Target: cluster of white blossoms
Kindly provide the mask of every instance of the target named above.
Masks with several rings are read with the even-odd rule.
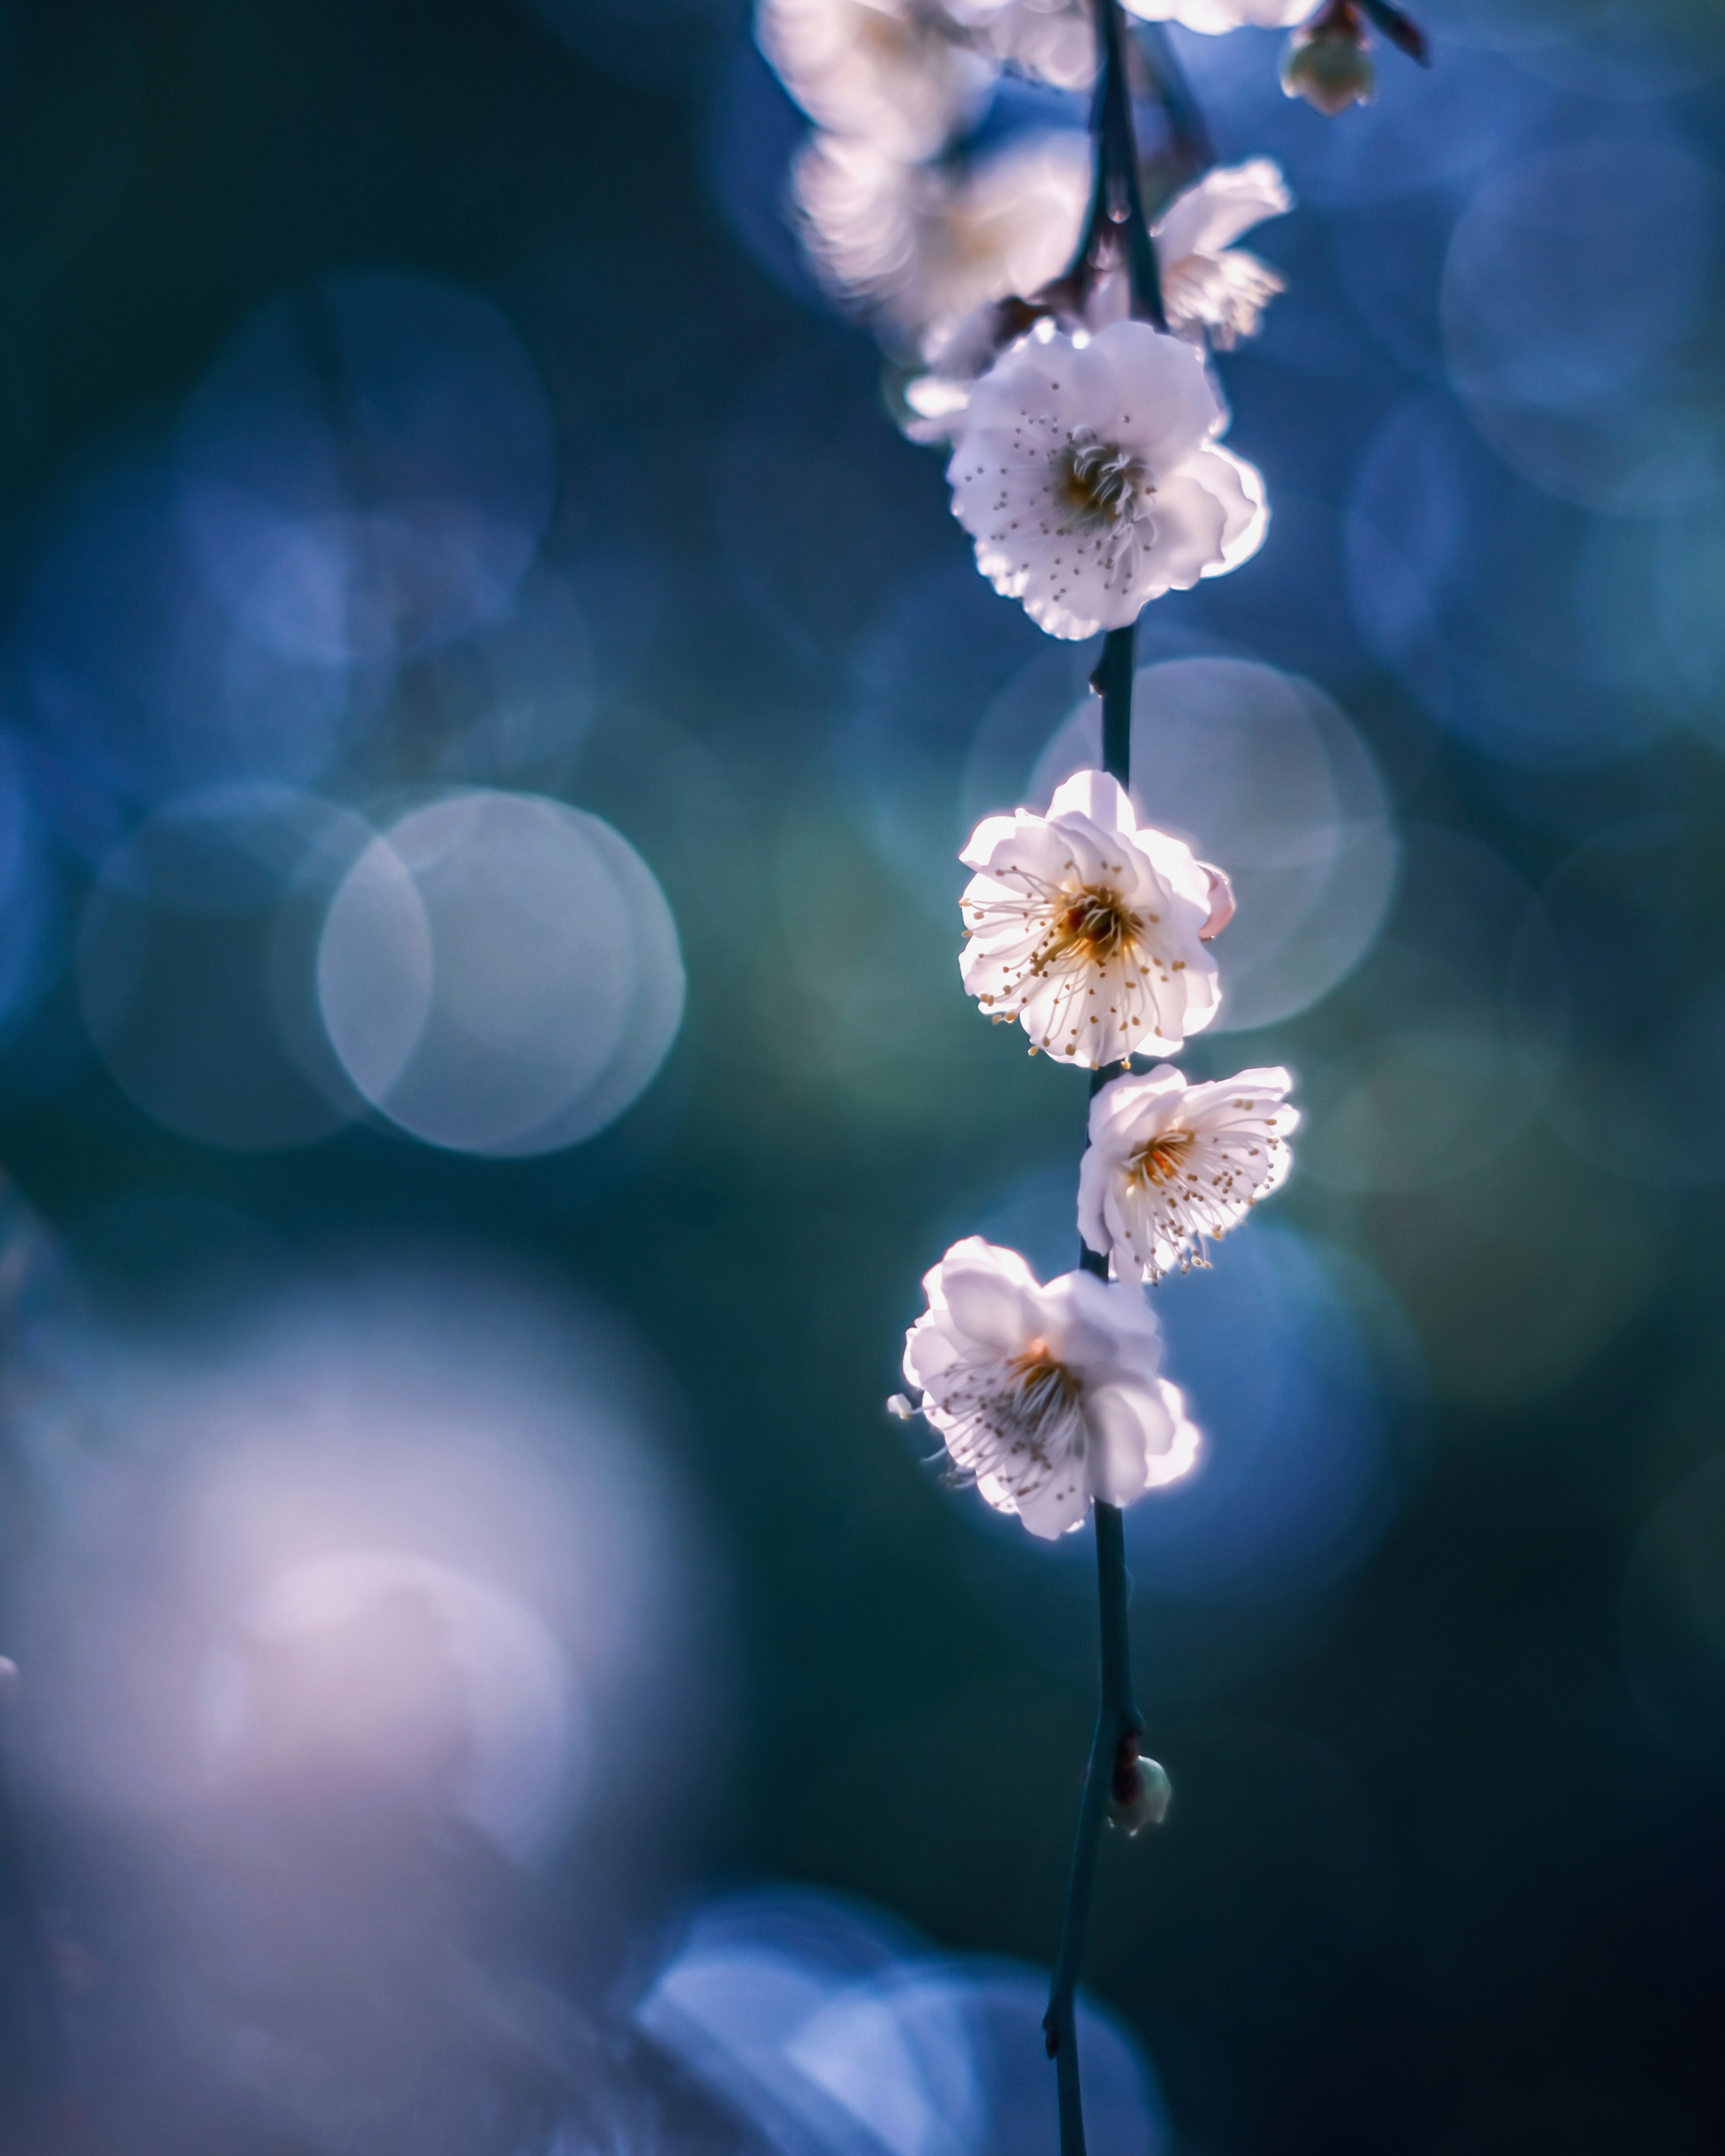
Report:
[[[1237,241],[1293,205],[1278,167],[1265,157],[1205,172],[1176,191],[1204,157],[1168,44],[1104,8],[1210,34],[1250,26],[1294,30],[1286,86],[1327,110],[1358,96],[1365,13],[1421,57],[1420,33],[1384,0],[757,0],[757,42],[815,126],[796,160],[792,187],[809,254],[831,290],[866,309],[902,370],[903,426],[915,440],[950,445],[947,483],[982,574],[1055,638],[1118,637],[1129,682],[1132,628],[1147,602],[1238,567],[1264,541],[1269,511],[1257,470],[1221,444],[1230,419],[1209,358],[1256,333],[1282,279]],[[964,849],[963,983],[988,1017],[1023,1028],[1032,1050],[1096,1075],[1076,1215],[1086,1262],[1044,1285],[1019,1254],[967,1238],[925,1276],[927,1308],[907,1336],[900,1412],[925,1416],[960,1476],[1039,1536],[1055,1537],[1191,1470],[1201,1442],[1177,1389],[1161,1375],[1161,1337],[1145,1289],[1194,1265],[1289,1173],[1290,1075],[1271,1068],[1194,1085],[1169,1061],[1134,1070],[1134,1056],[1173,1057],[1218,1015],[1221,983],[1212,946],[1235,911],[1228,878],[1174,834],[1140,824],[1123,785],[1089,770],[1063,783],[1046,810],[987,818]],[[1004,69],[1062,90],[1097,91],[1090,124],[997,135],[980,127]],[[1133,141],[1132,100],[1147,90],[1163,103],[1168,163],[1144,165]]]
[[[815,126],[793,162],[791,189],[810,261],[837,295],[868,311],[886,344],[911,372],[906,427],[914,439],[946,439],[954,382],[968,384],[1035,318],[1070,330],[1096,329],[1126,311],[1122,285],[1074,309],[1057,289],[1076,256],[1090,213],[1094,185],[1090,137],[1080,125],[1030,127],[979,153],[967,144],[1004,72],[1064,90],[1088,91],[1096,75],[1096,33],[1091,0],[757,0],[757,42]],[[1274,270],[1231,244],[1250,226],[1291,207],[1278,169],[1263,159],[1204,174],[1168,203],[1153,228],[1171,330],[1225,348],[1256,331],[1265,305],[1283,285]],[[1148,0],[1133,13],[1161,20],[1170,12]]]
[[[1161,1373],[1161,1334],[1142,1287],[1193,1265],[1289,1173],[1288,1137],[1297,1124],[1286,1070],[1265,1068],[1194,1085],[1170,1064],[1134,1073],[1128,1060],[1142,1049],[1173,1054],[1216,1016],[1219,971],[1208,946],[1233,916],[1228,879],[1172,834],[1139,824],[1126,791],[1105,773],[1086,770],[1065,781],[1043,815],[1024,809],[983,820],[960,857],[977,871],[960,901],[967,935],[960,965],[966,988],[995,1020],[1017,1019],[1037,1050],[1110,1077],[1093,1096],[1077,1203],[1078,1233],[1110,1277],[1082,1269],[1041,1285],[1021,1255],[970,1238],[955,1245],[924,1280],[929,1307],[908,1333],[903,1368],[921,1400],[896,1399],[900,1413],[920,1412],[942,1438],[955,1472],[1039,1536],[1056,1537],[1081,1524],[1094,1502],[1120,1506],[1189,1471],[1201,1444],[1178,1392]]]

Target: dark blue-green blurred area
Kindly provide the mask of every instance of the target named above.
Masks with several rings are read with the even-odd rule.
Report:
[[[956,968],[964,837],[1095,756],[1086,648],[1050,642],[977,577],[933,456],[896,436],[872,338],[823,299],[783,214],[801,120],[726,0],[11,0],[0,28],[0,1647],[23,1672],[1,1724],[15,1819],[0,1804],[0,2152],[15,2156],[1045,2156],[1056,2143],[1040,2010],[1094,1697],[1095,1584],[1085,1537],[1048,1548],[954,1489],[883,1408],[925,1270],[969,1233],[1069,1267],[1086,1089],[968,1004]],[[1304,1115],[1289,1188],[1155,1305],[1205,1448],[1199,1471],[1128,1514],[1139,1689],[1176,1799],[1160,1834],[1104,1847],[1082,2026],[1093,2148],[1110,2156],[1692,2156],[1725,2143],[1725,1432],[1719,1419],[1725,1045],[1725,22],[1703,0],[1430,0],[1431,72],[1380,49],[1378,101],[1330,123],[1280,92],[1274,35],[1172,36],[1226,160],[1278,158],[1298,208],[1251,235],[1289,288],[1219,374],[1275,514],[1259,557],[1146,615],[1133,728],[1139,805],[1234,875],[1222,1020],[1183,1059],[1195,1077],[1286,1062]],[[1007,86],[982,128],[1083,124],[1083,100]]]

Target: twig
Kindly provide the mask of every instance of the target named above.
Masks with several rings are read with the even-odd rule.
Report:
[[[1122,1512],[1099,1500],[1093,1506],[1097,1557],[1101,1652],[1101,1699],[1083,1787],[1045,2028],[1047,2049],[1056,2066],[1061,2156],[1086,2156],[1076,2017],[1076,1994],[1085,1950],[1100,1840],[1111,1794],[1132,1774],[1144,1724],[1132,1695]],[[1106,253],[1123,259],[1129,281],[1132,315],[1166,331],[1158,270],[1143,210],[1119,0],[1097,0],[1100,79],[1093,125],[1096,140],[1096,176],[1091,215],[1073,275],[1094,275]],[[1102,767],[1125,788],[1130,782],[1132,707],[1136,655],[1136,622],[1108,633],[1091,685],[1102,702]],[[1086,1248],[1080,1265],[1106,1281],[1109,1257]],[[1128,1066],[1117,1064],[1096,1072],[1091,1097]],[[1158,89],[1176,127],[1190,121],[1176,121],[1166,77],[1158,78]]]

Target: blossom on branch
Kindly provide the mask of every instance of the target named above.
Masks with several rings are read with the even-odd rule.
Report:
[[[1091,155],[1086,137],[1076,129],[1033,132],[969,166],[906,162],[867,140],[816,133],[803,147],[793,168],[792,186],[807,250],[829,286],[873,311],[887,341],[928,357],[951,341],[964,320],[1015,292],[1036,290],[1065,272],[1076,247],[1092,187]],[[993,357],[991,322],[970,372],[978,373]]]
[[[1060,89],[1081,91],[1091,88],[1096,77],[1096,35],[1094,12],[1089,0],[943,0],[947,13],[971,33],[979,44],[1018,73]]]
[[[1279,167],[1269,158],[1255,158],[1237,167],[1214,168],[1175,198],[1152,228],[1162,280],[1163,304],[1171,330],[1227,350],[1259,331],[1264,307],[1286,286],[1280,275],[1255,255],[1231,245],[1243,233],[1268,218],[1286,214],[1294,205]]]
[[[1220,1237],[1286,1179],[1291,1162],[1286,1137],[1299,1123],[1298,1112],[1286,1102],[1291,1079],[1283,1068],[1252,1069],[1225,1081],[1190,1086],[1172,1065],[1163,1065],[1147,1075],[1122,1076],[1100,1091],[1091,1103],[1088,1147],[1081,1167],[1078,1207],[1079,1231],[1089,1249],[1109,1257],[1120,1280],[1155,1281],[1171,1268],[1204,1264],[1203,1239]]]
[[[942,174],[920,222],[888,214],[885,185],[864,191],[839,177],[839,167],[855,163],[859,145],[815,143],[803,153],[796,183],[810,251],[839,290],[869,297],[889,320],[911,322],[929,371],[907,386],[910,439],[935,444],[956,434],[978,378],[1040,321],[1092,334],[1130,314],[1127,279],[1118,267],[1104,271],[1086,289],[1063,272],[1079,247],[1093,187],[1088,143],[1073,131],[1058,131],[1016,144],[961,180]],[[1259,332],[1266,304],[1286,286],[1277,271],[1231,242],[1255,224],[1292,208],[1292,197],[1272,159],[1213,169],[1173,199],[1152,229],[1169,329],[1178,336],[1224,350]]]
[[[1065,336],[1045,326],[1004,357],[977,385],[959,424],[947,474],[955,514],[972,535],[980,571],[1050,634],[1070,639],[1131,624],[1148,599],[1236,567],[1260,545],[1269,517],[1260,475],[1215,444],[1228,417],[1199,347],[1137,321],[1119,321],[1093,337]]]
[[[1153,828],[1138,828],[1128,795],[1111,777],[1086,770],[1063,783],[1044,817],[1023,809],[982,821],[959,858],[978,871],[960,899],[967,936],[960,967],[965,988],[997,1022],[1017,1018],[1036,1047],[1082,1067],[1099,1068],[1122,1060],[1142,1047],[1169,1053],[1214,1019],[1220,1001],[1217,966],[1204,940],[1216,907],[1212,875],[1183,842]]]
[[[1076,1271],[1042,1285],[1020,1255],[973,1236],[956,1244],[924,1279],[929,1308],[907,1332],[903,1368],[908,1382],[922,1391],[919,1411],[942,1438],[956,1470],[997,1510],[1017,1513],[1030,1532],[1050,1539],[1081,1525],[1093,1500],[1125,1507],[1149,1487],[1189,1471],[1199,1445],[1177,1389],[1159,1377],[1162,1342],[1154,1317],[1140,1291]]]

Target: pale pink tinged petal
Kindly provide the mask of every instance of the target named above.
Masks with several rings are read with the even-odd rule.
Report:
[[[1081,1160],[1077,1204],[1077,1227],[1084,1245],[1101,1256],[1108,1254],[1112,1241],[1105,1216],[1104,1208],[1112,1172],[1112,1163],[1100,1152],[1093,1137],[1091,1144]]]
[[[968,1360],[939,1321],[932,1322],[926,1316],[907,1332],[902,1365],[906,1381],[925,1391],[935,1388],[942,1377]]]
[[[1178,463],[1224,424],[1224,408],[1202,352],[1191,344],[1138,321],[1117,323],[1093,339],[1086,351],[1092,355],[1105,353],[1118,367],[1116,408],[1100,411],[1094,424],[1103,432],[1118,425],[1121,438],[1131,443],[1155,475]]]
[[[1014,815],[995,815],[983,819],[978,825],[959,856],[961,863],[981,870],[988,868],[994,853],[1012,839],[1019,826]]]
[[[1211,942],[1228,927],[1236,911],[1236,904],[1230,880],[1224,871],[1209,864],[1199,864],[1210,885],[1210,906],[1209,915],[1199,932],[1201,941]]]
[[[1200,477],[1195,470],[1199,459],[1196,456],[1159,480],[1155,505],[1157,544],[1145,562],[1142,576],[1134,585],[1144,598],[1154,598],[1170,589],[1189,590],[1206,572],[1209,567],[1219,563],[1230,515],[1223,500],[1209,487],[1208,472]]]
[[[1116,1506],[1129,1505],[1147,1486],[1152,1456],[1162,1453],[1173,1438],[1173,1425],[1156,1380],[1143,1383],[1119,1383],[1095,1388],[1086,1394],[1083,1409],[1091,1439],[1091,1481],[1096,1496]]]
[[[1183,1478],[1191,1472],[1201,1456],[1204,1443],[1201,1431],[1189,1418],[1183,1395],[1178,1388],[1164,1378],[1158,1381],[1171,1427],[1167,1448],[1149,1459],[1147,1487],[1161,1488]]]
[[[1017,1501],[1018,1514],[1028,1531],[1040,1538],[1053,1541],[1081,1526],[1090,1509],[1091,1492],[1084,1459],[1076,1453],[1060,1463],[1056,1471],[1040,1490]]]
[[[1271,513],[1263,477],[1255,466],[1214,442],[1192,460],[1203,484],[1223,501],[1227,512],[1220,563],[1203,572],[1206,577],[1230,572],[1252,557],[1262,546],[1268,530]]]
[[[1072,774],[1058,787],[1050,804],[1049,817],[1053,819],[1070,814],[1084,817],[1096,828],[1099,837],[1110,834],[1132,834],[1137,827],[1130,798],[1115,778],[1101,771],[1088,768]]]
[[[960,1335],[1003,1356],[1017,1353],[1034,1333],[1034,1304],[1023,1286],[994,1268],[949,1260],[943,1269],[942,1289],[948,1320]]]
[[[1271,159],[1260,157],[1235,167],[1214,168],[1175,198],[1151,230],[1162,259],[1171,264],[1194,253],[1214,256],[1260,222],[1288,213],[1295,205],[1280,167]]]
[[[1050,1335],[1051,1346],[1076,1363],[1106,1368],[1130,1367],[1150,1373],[1158,1368],[1162,1348],[1160,1326],[1147,1299],[1136,1290],[1106,1284],[1086,1271],[1074,1270],[1048,1284],[1046,1322],[1060,1329],[1060,1341]]]

